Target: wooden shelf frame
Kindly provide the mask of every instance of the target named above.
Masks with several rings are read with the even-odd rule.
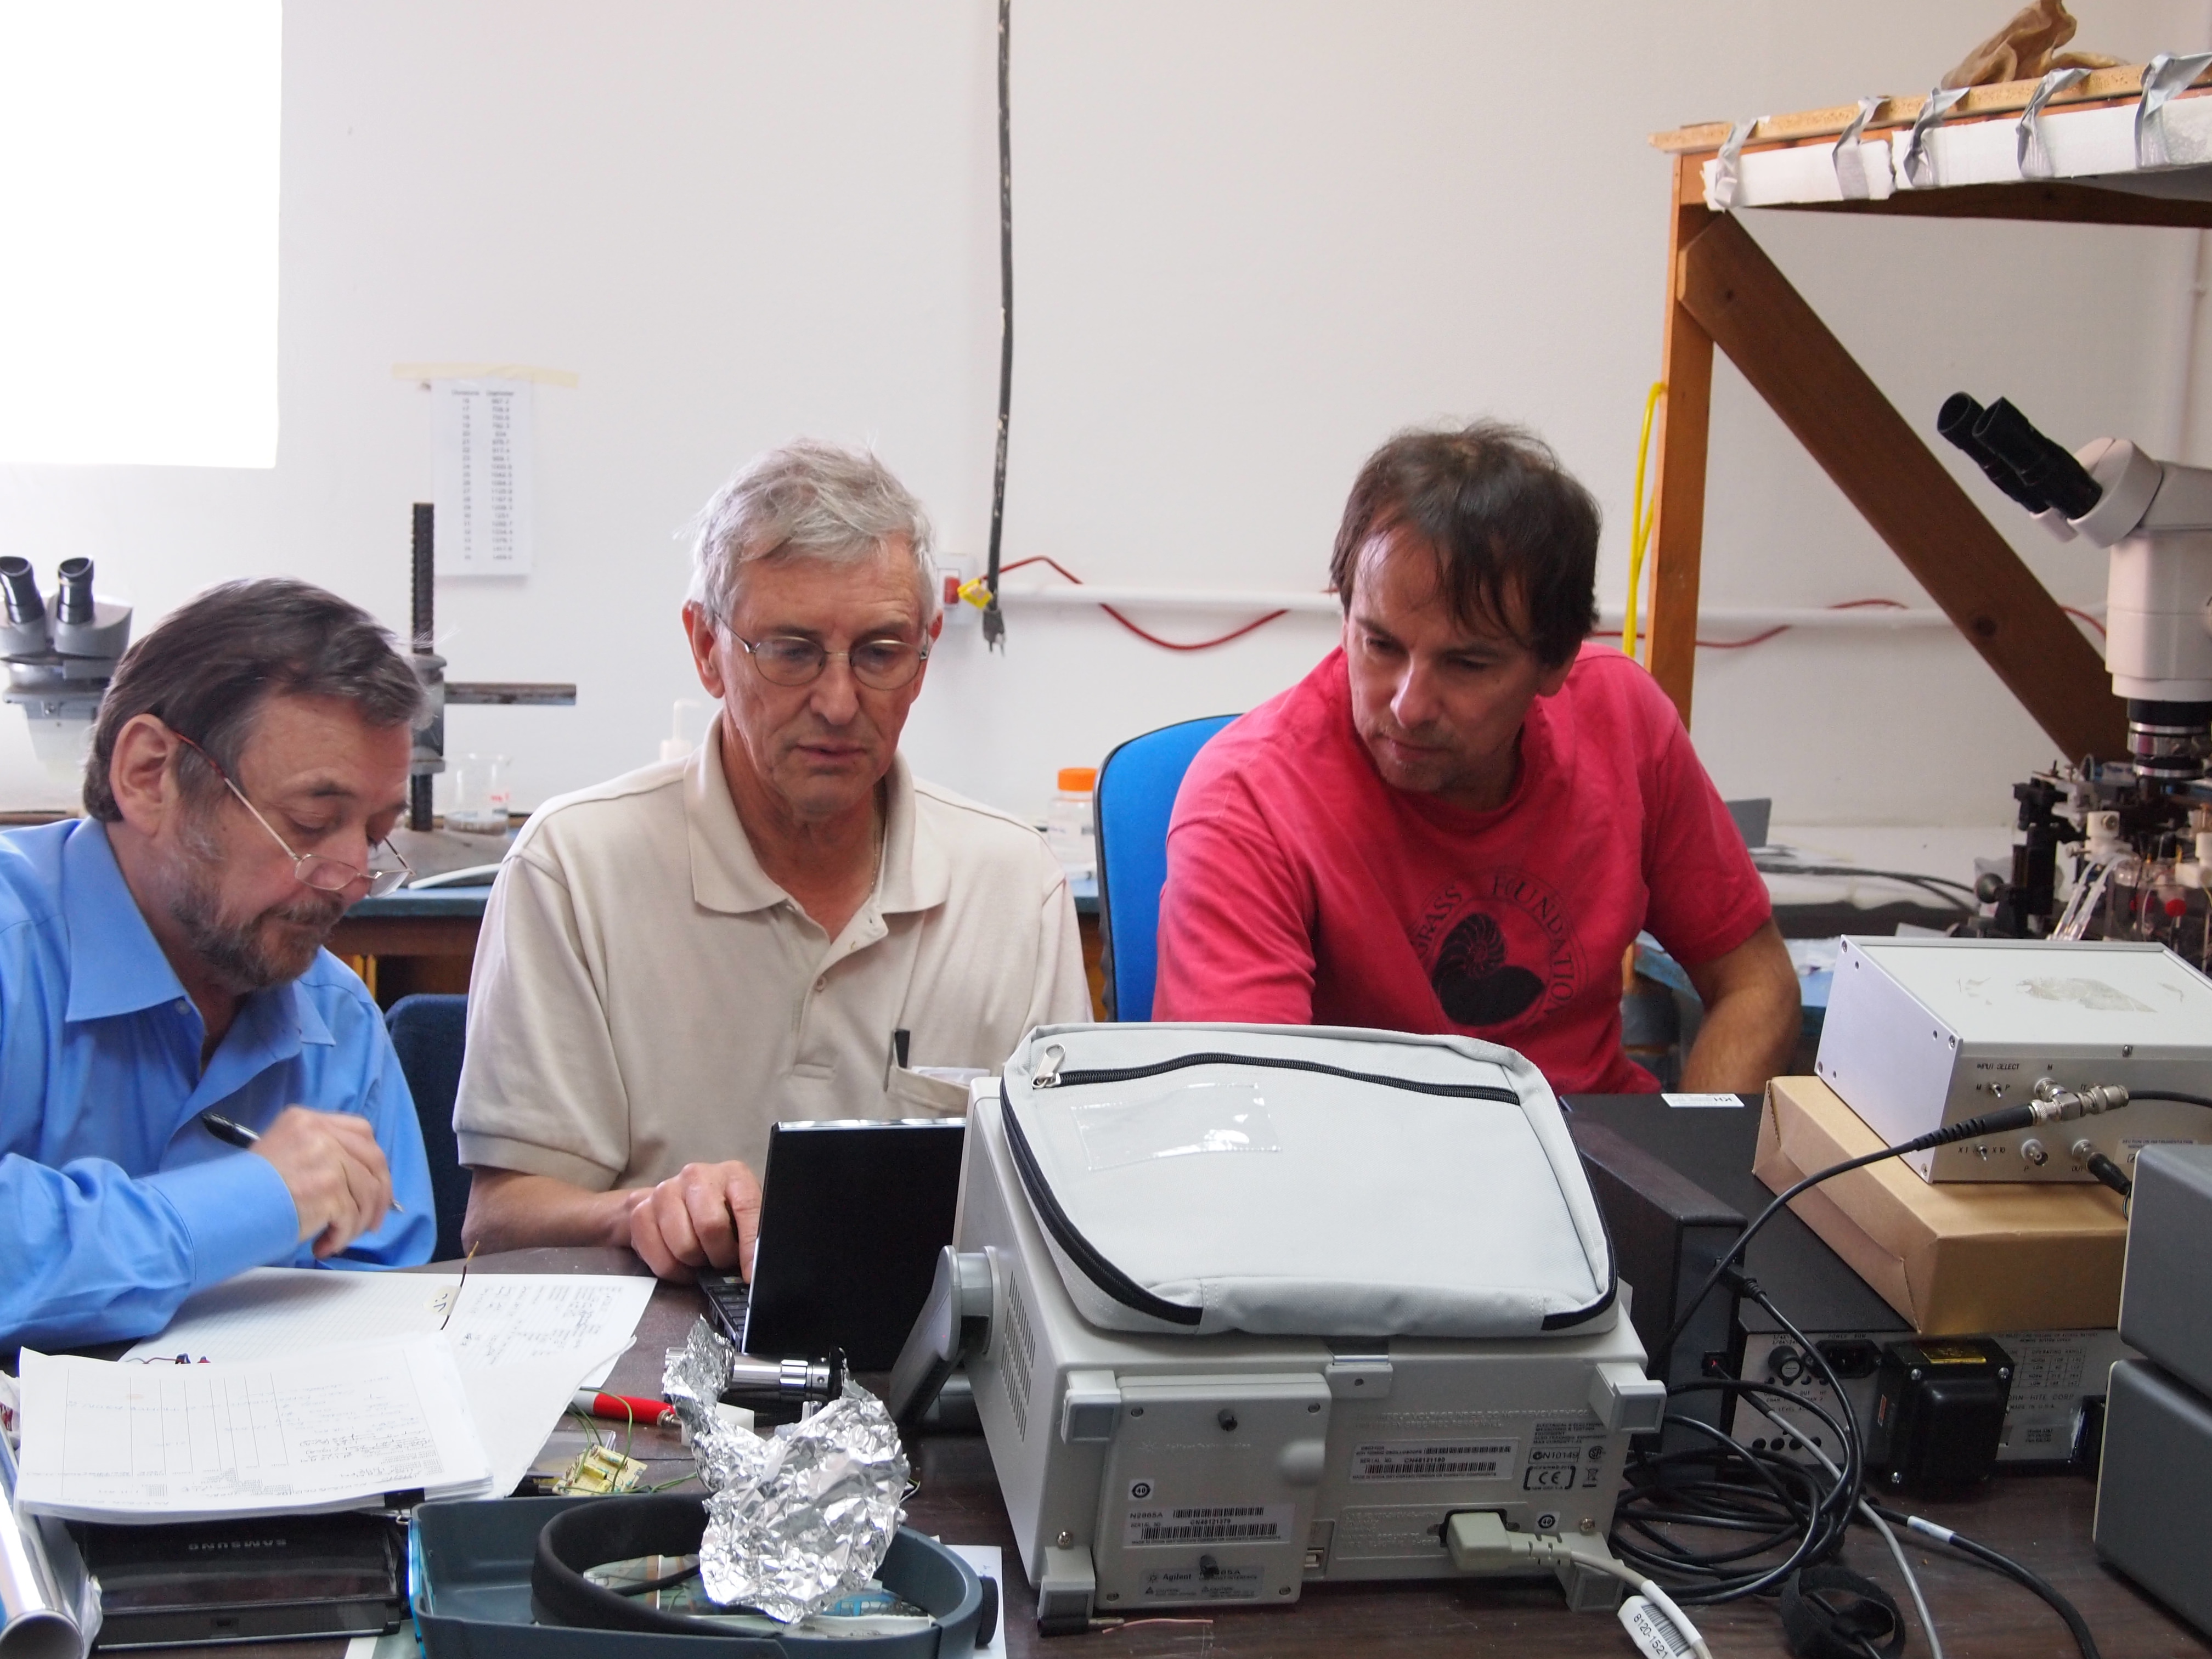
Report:
[[[2068,758],[2126,755],[2124,703],[2112,695],[2100,655],[1918,435],[1934,419],[1911,422],[1891,404],[1735,217],[1705,207],[1701,169],[1717,147],[1674,153],[1662,372],[1668,390],[1661,420],[1651,545],[1650,668],[1687,723],[1692,713],[1714,348],[1718,344]],[[2062,182],[2028,182],[1899,192],[1884,200],[1796,204],[1765,210],[2212,228],[2212,203],[2158,198]]]

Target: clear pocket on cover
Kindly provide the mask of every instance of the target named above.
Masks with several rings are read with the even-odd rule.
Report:
[[[1092,1170],[1112,1169],[1152,1159],[1212,1154],[1277,1152],[1282,1148],[1258,1085],[1252,1082],[1206,1081],[1182,1084],[1129,1099],[1069,1104],[1069,1109],[1083,1146],[1086,1165]]]

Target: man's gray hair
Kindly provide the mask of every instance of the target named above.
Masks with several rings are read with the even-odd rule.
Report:
[[[812,558],[841,564],[863,562],[895,538],[905,538],[914,560],[925,631],[942,608],[931,551],[931,526],[921,504],[872,453],[812,439],[799,439],[755,458],[718,491],[698,519],[689,598],[726,623],[734,606],[742,567],[763,559]]]

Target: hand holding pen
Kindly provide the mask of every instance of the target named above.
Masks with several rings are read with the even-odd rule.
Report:
[[[319,1112],[295,1106],[285,1109],[262,1134],[212,1112],[201,1114],[202,1127],[216,1138],[262,1157],[275,1167],[293,1200],[299,1220],[301,1242],[313,1239],[313,1255],[319,1260],[336,1255],[380,1224],[387,1210],[401,1208],[392,1198],[388,1167],[368,1120],[350,1114]]]

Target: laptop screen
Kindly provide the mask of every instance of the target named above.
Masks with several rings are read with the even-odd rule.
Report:
[[[763,1179],[763,1206],[743,1348],[756,1358],[819,1357],[842,1346],[854,1370],[884,1370],[893,1364],[929,1291],[940,1249],[952,1242],[965,1129],[963,1119],[781,1122],[772,1126]]]

